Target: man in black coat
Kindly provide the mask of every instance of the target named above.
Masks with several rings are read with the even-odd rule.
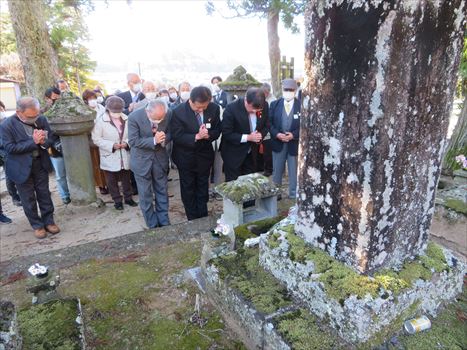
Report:
[[[25,214],[34,230],[35,236],[40,239],[46,237],[48,232],[56,235],[60,230],[53,220],[54,208],[49,189],[49,174],[53,169],[47,149],[55,144],[58,138],[51,130],[47,120],[44,116],[40,116],[40,106],[38,100],[32,97],[24,97],[18,100],[16,114],[5,120],[0,126],[0,133],[4,149],[6,153],[6,175],[16,184]],[[37,204],[39,203],[40,217],[37,211]]]
[[[204,217],[208,215],[207,204],[209,197],[208,191],[210,170],[214,160],[214,151],[211,143],[219,137],[221,131],[219,106],[211,102],[212,96],[210,89],[203,86],[199,86],[192,89],[189,100],[181,104],[173,110],[170,126],[173,144],[172,158],[179,171],[181,196],[188,220]]]
[[[125,107],[124,108],[123,113],[127,115],[132,112],[134,108],[137,103],[145,98],[145,96],[142,92],[142,86],[141,79],[138,74],[134,73],[127,73],[127,83],[130,90],[117,94],[117,96],[123,99],[125,103]]]
[[[265,95],[263,90],[258,88],[249,88],[246,93],[245,98],[240,98],[233,102],[228,104],[223,114],[221,152],[224,164],[224,169],[226,181],[236,180],[240,175],[252,173],[257,171],[257,159],[262,141],[268,132],[268,106],[265,99]]]

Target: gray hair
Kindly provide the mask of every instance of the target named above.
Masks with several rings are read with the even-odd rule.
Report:
[[[270,84],[265,82],[265,83],[262,84],[261,88],[270,92],[271,92],[271,86]]]
[[[156,106],[163,106],[166,114],[168,111],[168,106],[165,100],[161,98],[156,98],[156,99],[149,101],[146,107],[147,112],[148,111],[152,111]]]
[[[24,112],[28,109],[38,109],[40,108],[40,104],[37,98],[29,96],[25,96],[17,100],[16,109],[17,111]]]
[[[181,82],[178,86],[178,90],[180,93],[181,86],[184,85],[188,85],[191,91],[192,87],[191,84],[189,82],[185,81]]]

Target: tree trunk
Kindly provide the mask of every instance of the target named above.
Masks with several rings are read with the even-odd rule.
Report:
[[[426,246],[433,212],[435,194],[448,127],[463,41],[463,22],[465,14],[462,0],[367,2],[350,0],[342,2],[311,1],[306,14],[306,52],[305,61],[306,81],[301,122],[298,181],[298,217],[295,229],[300,236],[362,273],[370,273],[382,268],[400,266],[403,261],[423,252]]]
[[[461,154],[467,155],[466,153],[464,153],[467,147],[467,97],[465,97],[463,102],[463,106],[456,125],[448,145],[443,162],[443,173],[447,175],[452,175],[455,161],[455,157]]]
[[[44,94],[45,90],[53,85],[58,77],[58,67],[56,55],[51,45],[48,32],[42,0],[32,0],[26,1],[12,0],[8,0],[8,4],[16,39],[18,52],[24,71],[27,90],[30,95],[42,99]]]
[[[280,62],[280,56],[279,37],[278,33],[279,13],[276,9],[271,9],[268,14],[267,26],[268,32],[268,41],[269,55],[271,75],[271,83],[274,95],[278,98],[281,94],[281,86],[279,70]]]

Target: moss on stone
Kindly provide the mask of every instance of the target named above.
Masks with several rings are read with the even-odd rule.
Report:
[[[251,301],[257,310],[263,313],[268,314],[275,312],[280,308],[291,304],[291,300],[285,287],[280,284],[272,275],[264,270],[259,264],[259,253],[258,249],[238,249],[235,253],[229,254],[212,260],[212,263],[218,268],[220,278],[225,280],[229,286],[239,291],[247,300]]]
[[[234,181],[225,182],[220,184],[215,187],[216,192],[235,203],[239,204],[248,201],[279,193],[280,189],[275,184],[271,183],[267,177],[257,173],[247,175],[243,176]]]
[[[444,206],[457,212],[462,214],[467,215],[467,203],[466,203],[462,200],[457,199],[453,198],[449,198],[444,201]]]
[[[390,291],[397,296],[401,291],[410,286],[417,279],[427,280],[431,279],[433,272],[441,272],[449,269],[442,248],[431,241],[428,245],[425,255],[418,256],[414,261],[404,263],[403,268],[398,272],[391,270],[382,270],[373,277],[359,274],[354,270],[332,257],[326,252],[310,245],[294,233],[293,224],[279,228],[286,233],[285,237],[289,244],[288,254],[290,259],[298,263],[305,264],[308,260],[314,264],[314,274],[320,274],[319,279],[323,284],[327,294],[342,303],[351,295],[355,295],[359,298],[363,298],[368,294],[375,298],[379,296],[382,291]],[[278,247],[277,238],[269,237],[268,243],[272,249]]]
[[[337,343],[337,337],[330,332],[321,329],[318,324],[315,316],[314,316],[304,309],[301,309],[293,312],[287,313],[275,320],[276,326],[278,331],[290,345],[292,349],[299,350],[316,350],[337,349],[341,349],[341,345]]]
[[[57,350],[80,350],[79,330],[76,323],[77,312],[78,312],[76,300],[62,300],[60,301],[52,301],[47,303],[34,306],[19,311],[18,316],[18,321],[21,335],[23,339],[23,349],[46,350],[52,349]]]
[[[247,223],[242,225],[237,226],[234,230],[236,238],[241,242],[238,243],[243,243],[246,239],[253,238],[259,236],[255,233],[266,233],[271,227],[284,218],[284,216],[278,216],[274,217]],[[248,227],[252,227],[253,225],[255,229],[254,232],[250,231]]]

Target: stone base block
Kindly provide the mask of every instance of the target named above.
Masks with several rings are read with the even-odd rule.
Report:
[[[462,290],[464,276],[466,269],[465,263],[457,259],[448,251],[433,243],[429,244],[426,255],[417,257],[413,261],[404,263],[399,271],[387,270],[379,272],[371,277],[360,274],[330,256],[326,252],[310,246],[293,232],[293,219],[287,218],[267,234],[261,236],[260,245],[260,264],[276,278],[284,284],[292,295],[303,303],[310,312],[329,323],[341,337],[355,343],[365,342],[376,337],[395,324],[401,325],[404,320],[420,312],[435,316],[442,303],[454,299]]]

